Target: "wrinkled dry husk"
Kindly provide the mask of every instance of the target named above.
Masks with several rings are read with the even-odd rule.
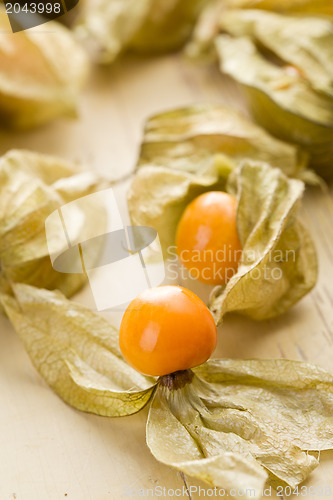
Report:
[[[250,498],[261,498],[261,493],[268,477],[294,488],[303,481],[320,462],[306,451],[333,449],[333,376],[317,366],[288,360],[211,360],[191,372],[180,372],[163,377],[156,390],[151,403],[147,425],[147,443],[154,456],[162,462],[207,482],[212,485],[241,493],[236,498]]]

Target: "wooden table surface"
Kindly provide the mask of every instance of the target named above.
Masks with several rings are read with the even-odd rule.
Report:
[[[109,419],[78,412],[65,404],[49,388],[34,369],[17,335],[6,318],[0,317],[0,455],[0,500],[103,500],[128,498],[129,490],[149,489],[158,486],[175,489],[187,485],[206,486],[156,462],[145,445],[145,427],[147,409],[132,417]],[[134,167],[145,118],[155,112],[192,103],[207,101],[223,103],[243,110],[243,104],[233,85],[219,74],[216,68],[191,65],[178,56],[139,60],[127,58],[110,68],[94,70],[91,80],[80,100],[80,117],[78,121],[59,120],[39,130],[22,134],[0,133],[0,154],[11,148],[24,148],[57,155],[83,163],[113,179],[127,176]],[[287,358],[310,361],[333,371],[333,226],[333,191],[322,192],[317,189],[308,189],[303,203],[302,216],[316,243],[320,262],[320,277],[316,289],[285,315],[277,319],[258,323],[245,318],[231,316],[227,318],[220,332],[216,357],[236,357]],[[320,496],[318,491],[301,498],[333,498],[333,452],[322,452],[318,467],[307,482],[307,486],[332,486],[332,495]],[[126,181],[117,186],[117,197],[126,218]],[[85,289],[74,299],[91,306],[89,290]],[[118,326],[121,314],[111,314],[111,320]],[[198,291],[204,299],[208,290],[201,286]],[[202,491],[200,495],[193,493],[192,499],[204,498]]]

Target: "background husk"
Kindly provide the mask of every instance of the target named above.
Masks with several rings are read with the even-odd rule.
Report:
[[[332,58],[333,36],[333,20],[308,17],[283,16],[262,11],[245,11],[226,12],[220,19],[220,29],[226,31],[233,36],[219,35],[216,39],[216,47],[220,62],[221,70],[239,83],[248,104],[250,112],[257,122],[274,135],[282,139],[299,144],[310,156],[310,166],[324,177],[331,178],[333,174],[333,74]]]
[[[312,89],[317,90],[333,98],[333,20],[320,17],[278,15],[274,13],[254,10],[245,10],[243,11],[226,11],[220,19],[220,27],[235,37],[250,36],[254,39],[260,48],[265,48],[280,59],[280,65],[292,64],[295,68],[295,73],[299,72],[310,82]]]
[[[48,23],[48,31],[42,26],[12,34],[7,14],[4,8],[0,6],[0,27],[1,33],[0,56],[0,125],[7,128],[26,129],[41,125],[61,115],[76,117],[78,94],[86,79],[88,72],[88,58],[69,30],[55,21]]]
[[[327,0],[227,0],[227,5],[232,8],[245,8],[270,10],[283,13],[308,14],[316,14],[329,16],[333,16],[333,3]]]
[[[203,7],[207,4],[209,0],[139,0],[100,0],[96,1],[86,0],[83,5],[83,10],[76,29],[79,36],[87,41],[97,60],[102,63],[111,63],[122,53],[127,50],[149,54],[165,52],[179,49],[189,37],[197,18]]]
[[[214,58],[213,43],[215,36],[219,33],[221,26],[221,22],[228,13],[229,10],[237,10],[240,14],[240,9],[248,10],[259,9],[263,11],[269,11],[289,15],[302,15],[317,16],[321,18],[326,17],[329,19],[333,16],[333,6],[332,2],[325,0],[211,0],[201,12],[190,39],[186,47],[186,54],[192,58],[204,58],[205,60]],[[290,36],[294,35],[290,29]],[[296,43],[300,41],[293,38]]]
[[[27,283],[42,288],[59,289],[68,297],[72,296],[85,282],[85,274],[71,274],[59,273],[52,268],[45,232],[45,220],[54,211],[64,204],[100,189],[103,185],[100,179],[93,174],[86,172],[82,172],[75,166],[58,158],[22,150],[13,150],[0,158],[0,291],[10,290],[11,284],[16,282]],[[100,210],[99,217],[93,216],[92,208],[87,202],[85,212],[80,212],[77,220],[70,221],[76,232],[80,233],[83,242],[85,232],[96,226],[96,219],[102,226],[105,222],[104,214]],[[96,250],[96,260],[99,254]]]

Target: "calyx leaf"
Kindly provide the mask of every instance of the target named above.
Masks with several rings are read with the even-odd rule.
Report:
[[[177,468],[188,474],[204,480],[212,485],[242,492],[242,498],[250,489],[252,497],[260,498],[263,487],[268,477],[295,487],[305,479],[318,464],[317,459],[305,452],[333,448],[332,416],[333,412],[333,378],[331,374],[313,365],[287,360],[211,360],[194,370],[190,378],[188,372],[181,372],[168,376],[174,378],[173,382],[162,377],[153,397],[147,424],[147,443],[155,457],[162,462]]]
[[[148,402],[153,392],[155,383],[154,379],[143,376],[128,366],[123,359],[118,346],[118,332],[106,319],[84,307],[69,301],[59,292],[53,292],[17,283],[13,288],[15,296],[1,295],[1,301],[11,322],[21,338],[34,365],[46,381],[59,396],[69,404],[80,410],[106,416],[122,416],[136,413]]]

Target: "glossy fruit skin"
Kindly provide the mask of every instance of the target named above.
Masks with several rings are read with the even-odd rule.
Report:
[[[191,291],[178,286],[161,286],[146,290],[137,296],[130,304],[125,312],[120,326],[119,339],[120,347],[124,357],[131,366],[146,375],[161,376],[177,371],[184,370],[197,366],[205,362],[210,357],[216,346],[217,338],[217,330],[212,314],[204,303]]]
[[[206,283],[215,285],[224,284],[234,275],[237,270],[242,251],[242,249],[237,230],[237,200],[226,192],[212,191],[201,195],[192,201],[185,210],[178,225],[176,237],[177,252],[180,262],[189,270],[192,277]]]

